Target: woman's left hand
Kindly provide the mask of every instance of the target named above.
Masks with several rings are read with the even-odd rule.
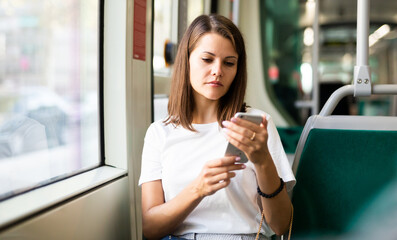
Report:
[[[269,154],[267,144],[268,137],[267,126],[267,120],[265,116],[262,116],[262,123],[259,125],[240,118],[233,117],[230,121],[223,121],[224,131],[226,134],[227,140],[236,147],[243,151],[251,162],[255,164],[259,164],[266,160],[266,155]]]

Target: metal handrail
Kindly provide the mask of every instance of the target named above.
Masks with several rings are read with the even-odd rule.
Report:
[[[335,108],[342,98],[354,94],[354,86],[352,85],[346,85],[338,89],[331,95],[327,101],[319,114],[321,116],[327,116],[331,115]],[[373,85],[372,88],[372,95],[397,95],[397,84],[381,84],[377,85]]]

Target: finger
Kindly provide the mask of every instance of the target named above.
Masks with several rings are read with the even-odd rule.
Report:
[[[255,135],[264,131],[264,130],[267,131],[267,129],[260,126],[267,126],[267,121],[265,116],[263,116],[262,119],[262,123],[259,125],[256,124],[243,119],[237,118],[232,118],[232,121],[224,121],[222,122],[223,126],[227,129],[238,133],[242,135],[248,139],[251,139],[255,132]]]
[[[228,142],[245,153],[247,154],[253,146],[251,145],[256,144],[251,141],[249,140],[242,140],[242,141],[238,139],[233,138],[233,137],[228,135],[227,138]]]
[[[231,122],[243,127],[245,127],[253,131],[256,131],[259,127],[260,124],[255,123],[245,119],[241,118],[232,117],[231,120]],[[263,123],[263,118],[265,118],[265,116],[262,116],[262,121]]]
[[[262,123],[260,125],[261,127],[267,129],[268,123],[268,122],[265,115],[263,115],[262,118]]]
[[[229,141],[229,138],[232,138],[246,145],[250,145],[252,141],[252,139],[251,141],[252,136],[258,136],[258,133],[247,129],[244,129],[235,131],[228,128],[224,128],[223,130],[226,134]]]
[[[216,176],[211,177],[208,181],[209,184],[215,184],[221,181],[225,181],[229,179],[233,178],[237,175],[236,174],[235,172],[223,172],[223,173],[215,175]]]
[[[236,162],[233,164],[228,166],[212,167],[204,167],[202,171],[202,175],[205,177],[209,177],[217,175],[223,173],[233,171],[241,170],[246,168],[247,167],[243,164],[240,164]],[[241,158],[236,158],[236,161],[239,161],[240,159]]]
[[[221,181],[211,186],[211,190],[212,194],[221,189],[227,187],[230,183],[230,179],[228,179],[224,181]]]
[[[222,167],[212,168],[208,170],[208,176],[214,176],[223,173],[225,173],[233,171],[242,170],[246,168],[247,167],[243,164],[236,164],[238,163],[225,167]]]
[[[259,131],[263,129],[258,126],[256,124],[255,129],[251,129],[255,127],[253,126],[249,127],[241,125],[240,125],[237,123],[232,122],[228,121],[225,121],[222,123],[224,127],[225,126],[226,133],[228,134],[230,133],[236,139],[243,141],[243,137],[244,138],[250,139],[253,135],[255,132],[255,134]],[[242,119],[237,119],[240,120]],[[241,120],[244,121],[246,120]]]
[[[238,161],[235,156],[226,156],[224,157],[212,160],[207,162],[206,166],[210,167],[211,168],[217,167],[228,166],[235,164],[236,161]]]

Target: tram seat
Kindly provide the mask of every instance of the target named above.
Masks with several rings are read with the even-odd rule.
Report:
[[[292,201],[294,206],[293,237],[298,239],[315,238],[344,234],[348,232],[354,227],[360,217],[378,196],[389,184],[397,179],[397,117],[365,116],[334,116],[321,113],[309,118],[304,128],[298,144],[293,166],[293,170],[296,176],[297,182],[293,192]]]

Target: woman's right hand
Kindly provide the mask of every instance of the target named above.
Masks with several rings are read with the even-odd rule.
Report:
[[[244,169],[246,165],[237,163],[236,157],[230,156],[208,161],[204,166],[198,177],[194,180],[175,197],[169,201],[165,202],[163,189],[161,180],[156,180],[142,184],[142,203],[143,229],[145,236],[149,239],[153,238],[155,239],[174,232],[177,228],[184,220],[197,206],[204,197],[211,195],[220,189],[224,188],[229,185],[230,179],[236,176],[234,171]]]
[[[247,167],[243,164],[236,163],[240,160],[234,156],[230,156],[217,159],[215,159],[207,162],[204,166],[198,177],[190,184],[194,192],[201,198],[211,195],[223,188],[227,187],[230,183],[231,178],[235,177],[236,173],[232,171],[241,170]]]

